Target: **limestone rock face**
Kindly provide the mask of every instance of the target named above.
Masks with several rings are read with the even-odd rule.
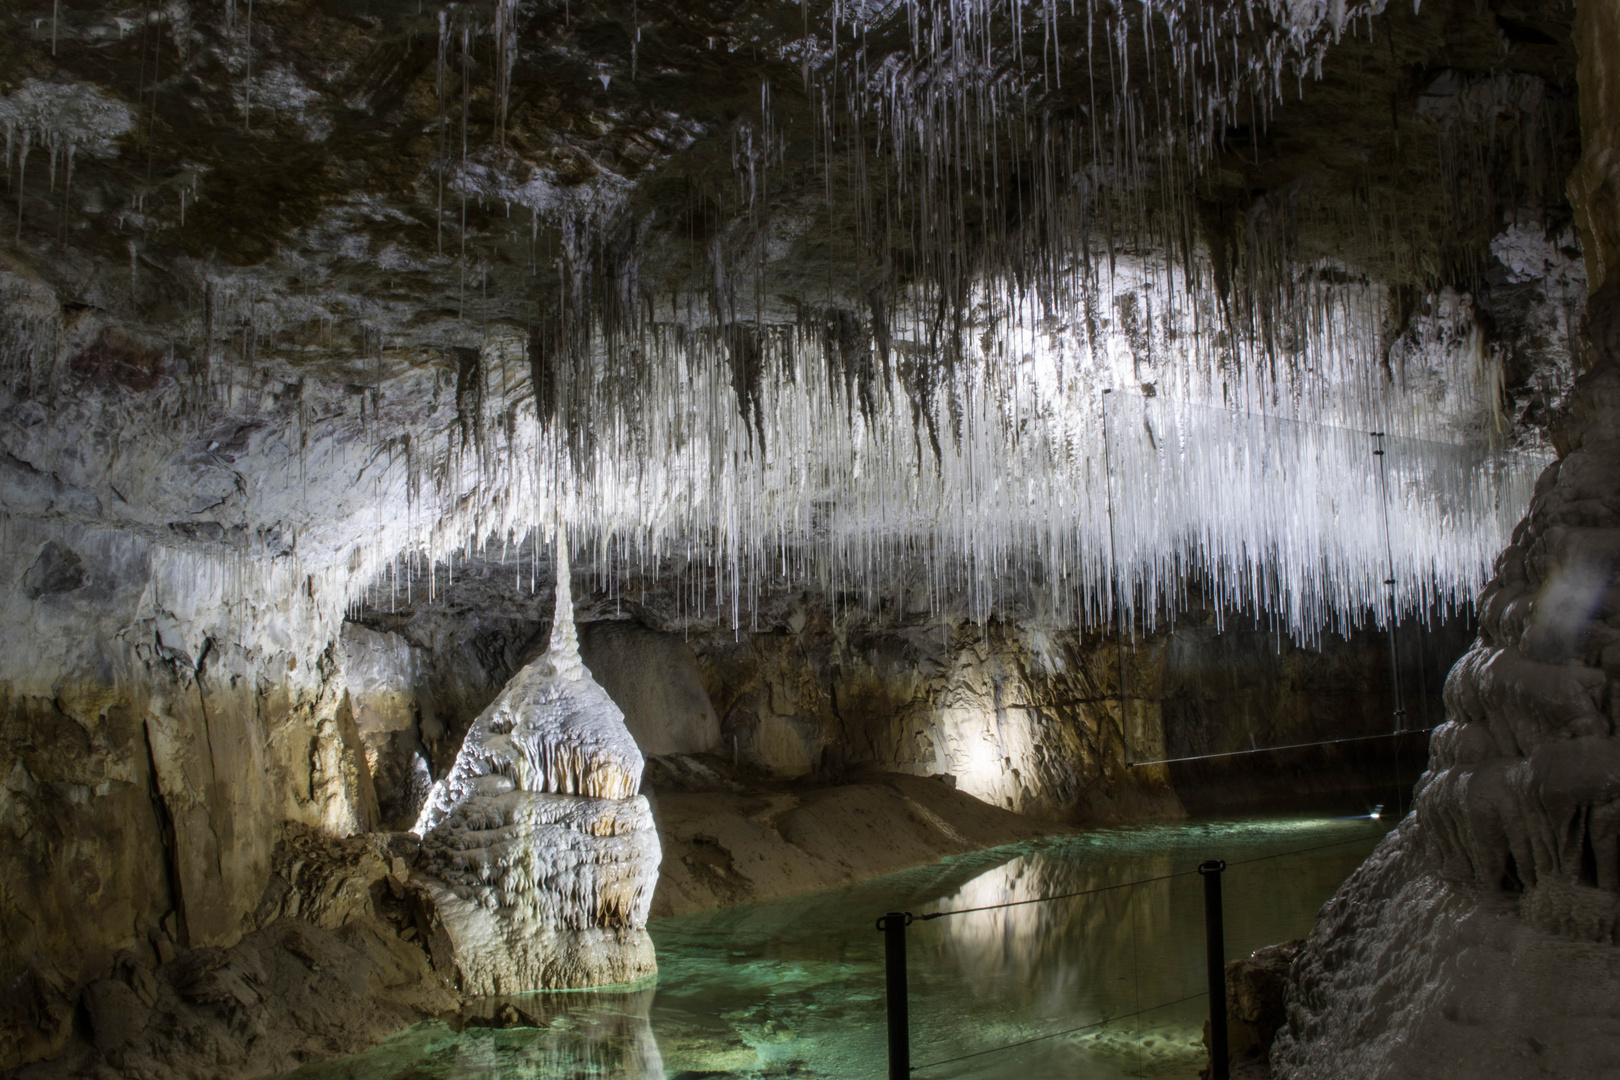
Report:
[[[270,875],[274,847],[285,823],[297,822],[339,837],[365,830],[375,807],[333,648],[341,613],[322,610],[319,588],[294,588],[292,574],[265,568],[264,588],[244,597],[218,562],[204,556],[103,528],[9,519],[0,546],[0,897],[0,984],[14,989],[0,995],[0,1071],[61,1050],[71,1031],[76,1001],[86,986],[109,970],[118,954],[159,934],[179,948],[230,947],[247,932]]]
[[[242,938],[229,947],[188,948],[161,928],[119,952],[105,974],[86,985],[80,999],[82,1019],[58,1056],[5,1074],[23,1080],[111,1080],[116,1077],[180,1080],[278,1075],[315,1059],[359,1051],[420,1020],[454,1013],[463,1000],[447,983],[454,971],[438,964],[433,929],[411,883],[407,864],[414,845],[400,833],[336,839],[315,828],[289,823],[275,854],[270,880],[258,909],[247,918]]]
[[[1439,1077],[1490,1077],[1494,1080],[1610,1076],[1620,1069],[1620,1021],[1613,1003],[1620,998],[1620,950],[1551,933],[1522,918],[1511,894],[1487,893],[1443,874],[1417,817],[1409,817],[1374,853],[1323,910],[1292,971],[1287,997],[1288,1022],[1270,1054],[1274,1075],[1291,1080],[1402,1080]]]
[[[599,621],[581,626],[581,654],[592,675],[624,711],[625,723],[642,752],[649,756],[702,753],[715,750],[720,742],[720,723],[706,691],[693,652],[680,635],[652,630],[632,621]]]
[[[450,772],[432,789],[416,828],[423,838],[423,880],[451,941],[463,992],[480,995],[629,982],[657,968],[645,928],[661,854],[648,802],[638,792],[644,762],[619,709],[581,664],[575,636],[566,557],[559,544],[556,603],[550,649],[522,669],[475,721]]]
[[[722,755],[762,774],[783,778],[832,777],[861,766],[914,775],[949,777],[956,788],[1001,809],[1048,818],[1181,815],[1162,768],[1126,769],[1120,741],[1117,653],[1096,634],[1084,636],[1034,625],[967,623],[921,617],[892,626],[836,626],[817,610],[783,612],[772,631],[738,635],[724,628],[693,638],[722,726]],[[1126,715],[1133,747],[1162,749],[1163,731],[1155,695],[1162,650],[1151,647],[1131,652],[1128,680],[1134,696]]]
[[[1620,675],[1620,381],[1620,284],[1599,261],[1586,325],[1595,361],[1554,433],[1561,459],[1542,474],[1530,506],[1478,601],[1480,637],[1450,673],[1445,690],[1447,721],[1433,733],[1429,771],[1418,785],[1413,813],[1329,902],[1293,970],[1288,998],[1289,1024],[1273,1052],[1272,1065],[1284,1078],[1601,1076],[1620,1070],[1620,805],[1620,741],[1613,730]],[[1583,123],[1596,138],[1575,184],[1592,193],[1613,178],[1613,160],[1592,152],[1613,135],[1602,123],[1614,114],[1587,93],[1608,79],[1583,79]],[[1583,3],[1583,64],[1613,45],[1612,5]],[[1576,202],[1595,255],[1616,233],[1613,201]]]
[[[431,784],[428,754],[422,735],[433,718],[431,704],[424,700],[421,651],[397,634],[378,631],[347,621],[342,630],[345,682],[356,732],[378,797],[381,822],[387,828],[407,829],[417,819]]]
[[[1620,636],[1612,582],[1620,565],[1620,508],[1613,500],[1620,474],[1620,373],[1609,367],[1586,375],[1559,438],[1565,455],[1542,476],[1530,508],[1479,601],[1480,637],[1447,677],[1447,720],[1432,735],[1430,766],[1417,787],[1414,812],[1328,904],[1294,969],[1288,996],[1289,1025],[1273,1052],[1273,1066],[1282,1077],[1598,1076],[1620,1069],[1620,1016],[1613,1004],[1620,993],[1620,744],[1611,721]],[[1617,287],[1593,301],[1593,325],[1598,327]]]

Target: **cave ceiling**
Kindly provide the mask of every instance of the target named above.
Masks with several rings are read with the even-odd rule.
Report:
[[[982,3],[336,2],[98,4],[33,0],[0,11],[0,121],[9,183],[1,204],[8,473],[33,513],[275,558],[301,549],[312,563],[356,572],[413,545],[437,552],[538,518],[516,491],[589,474],[568,497],[601,506],[629,484],[641,501],[597,532],[623,536],[632,518],[688,540],[736,509],[713,491],[626,475],[625,458],[669,459],[704,431],[713,478],[749,455],[781,457],[837,415],[855,433],[781,466],[801,476],[894,430],[884,454],[910,454],[910,488],[953,489],[951,456],[970,456],[980,386],[1010,447],[1037,429],[1073,462],[1090,456],[1047,385],[1090,401],[1100,388],[1265,402],[1287,413],[1356,424],[1398,396],[1406,433],[1489,447],[1539,445],[1572,375],[1566,341],[1580,258],[1562,183],[1578,154],[1570,5],[1526,0]],[[860,462],[769,513],[823,514]],[[1016,369],[1044,334],[1057,373],[1021,384]],[[411,514],[443,521],[452,508],[471,516],[376,539]],[[789,417],[782,388],[804,384],[808,406]],[[490,465],[521,450],[529,467]]]

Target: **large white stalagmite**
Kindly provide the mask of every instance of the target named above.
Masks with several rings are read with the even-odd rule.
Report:
[[[463,992],[477,995],[630,982],[656,970],[653,948],[645,929],[661,854],[647,799],[638,792],[644,762],[616,706],[580,661],[573,619],[566,544],[559,533],[555,613],[550,646],[543,656],[521,669],[472,726],[453,766],[430,794],[415,829],[423,838],[420,872],[451,941]]]

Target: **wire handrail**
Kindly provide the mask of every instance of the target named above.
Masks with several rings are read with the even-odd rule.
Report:
[[[928,921],[949,916],[1053,901],[1112,891],[1196,874],[1197,870],[1189,870],[1103,886],[1052,895],[960,909],[941,911],[915,916],[916,921]]]
[[[1097,1028],[1202,998],[1212,1001],[1208,1033],[1213,1080],[1227,1080],[1228,1035],[1225,1012],[1213,1004],[1223,997],[1225,968],[1222,926],[1221,877],[1229,868],[1312,853],[1388,837],[1390,829],[1364,830],[1332,841],[1227,862],[1219,859],[1204,860],[1197,868],[1063,893],[916,915],[903,911],[890,911],[877,920],[877,929],[885,935],[890,1080],[910,1080],[915,1073]],[[911,1066],[906,967],[906,927],[915,921],[929,921],[954,915],[1003,909],[1103,893],[1195,875],[1203,876],[1205,884],[1206,945],[1209,989],[1143,1009],[1121,1013],[1108,1018],[938,1060],[919,1066]],[[1378,819],[1377,809],[1370,817]]]
[[[1249,748],[1239,750],[1142,761],[1129,761],[1125,764],[1131,768],[1247,755],[1323,746],[1395,738],[1404,736],[1431,734],[1436,728],[1405,728],[1369,735],[1345,737],[1301,743]]]
[[[1188,870],[1052,895],[929,913],[910,917],[917,921],[929,921],[949,916],[1035,904],[1090,895],[1196,875],[1200,872],[1196,868]],[[1370,830],[1356,836],[1318,845],[1227,862],[1228,866],[1245,865],[1277,858],[1283,858],[1346,845],[1387,835],[1388,830]]]
[[[1121,1014],[1088,1024],[1049,1033],[1010,1043],[912,1067],[913,1073],[1046,1040],[1110,1025],[1118,1021],[1129,1019],[1205,997],[1207,990],[1147,1008]]]

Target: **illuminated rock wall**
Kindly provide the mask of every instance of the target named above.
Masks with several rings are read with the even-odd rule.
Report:
[[[0,1064],[52,1052],[66,1039],[84,974],[106,969],[117,952],[159,938],[171,947],[227,947],[242,937],[262,896],[284,822],[299,822],[341,837],[372,826],[377,810],[335,658],[338,621],[287,582],[278,593],[244,598],[220,565],[111,530],[12,522],[5,527],[0,639],[7,679],[0,683],[0,944],[0,969],[10,990],[0,998]]]

